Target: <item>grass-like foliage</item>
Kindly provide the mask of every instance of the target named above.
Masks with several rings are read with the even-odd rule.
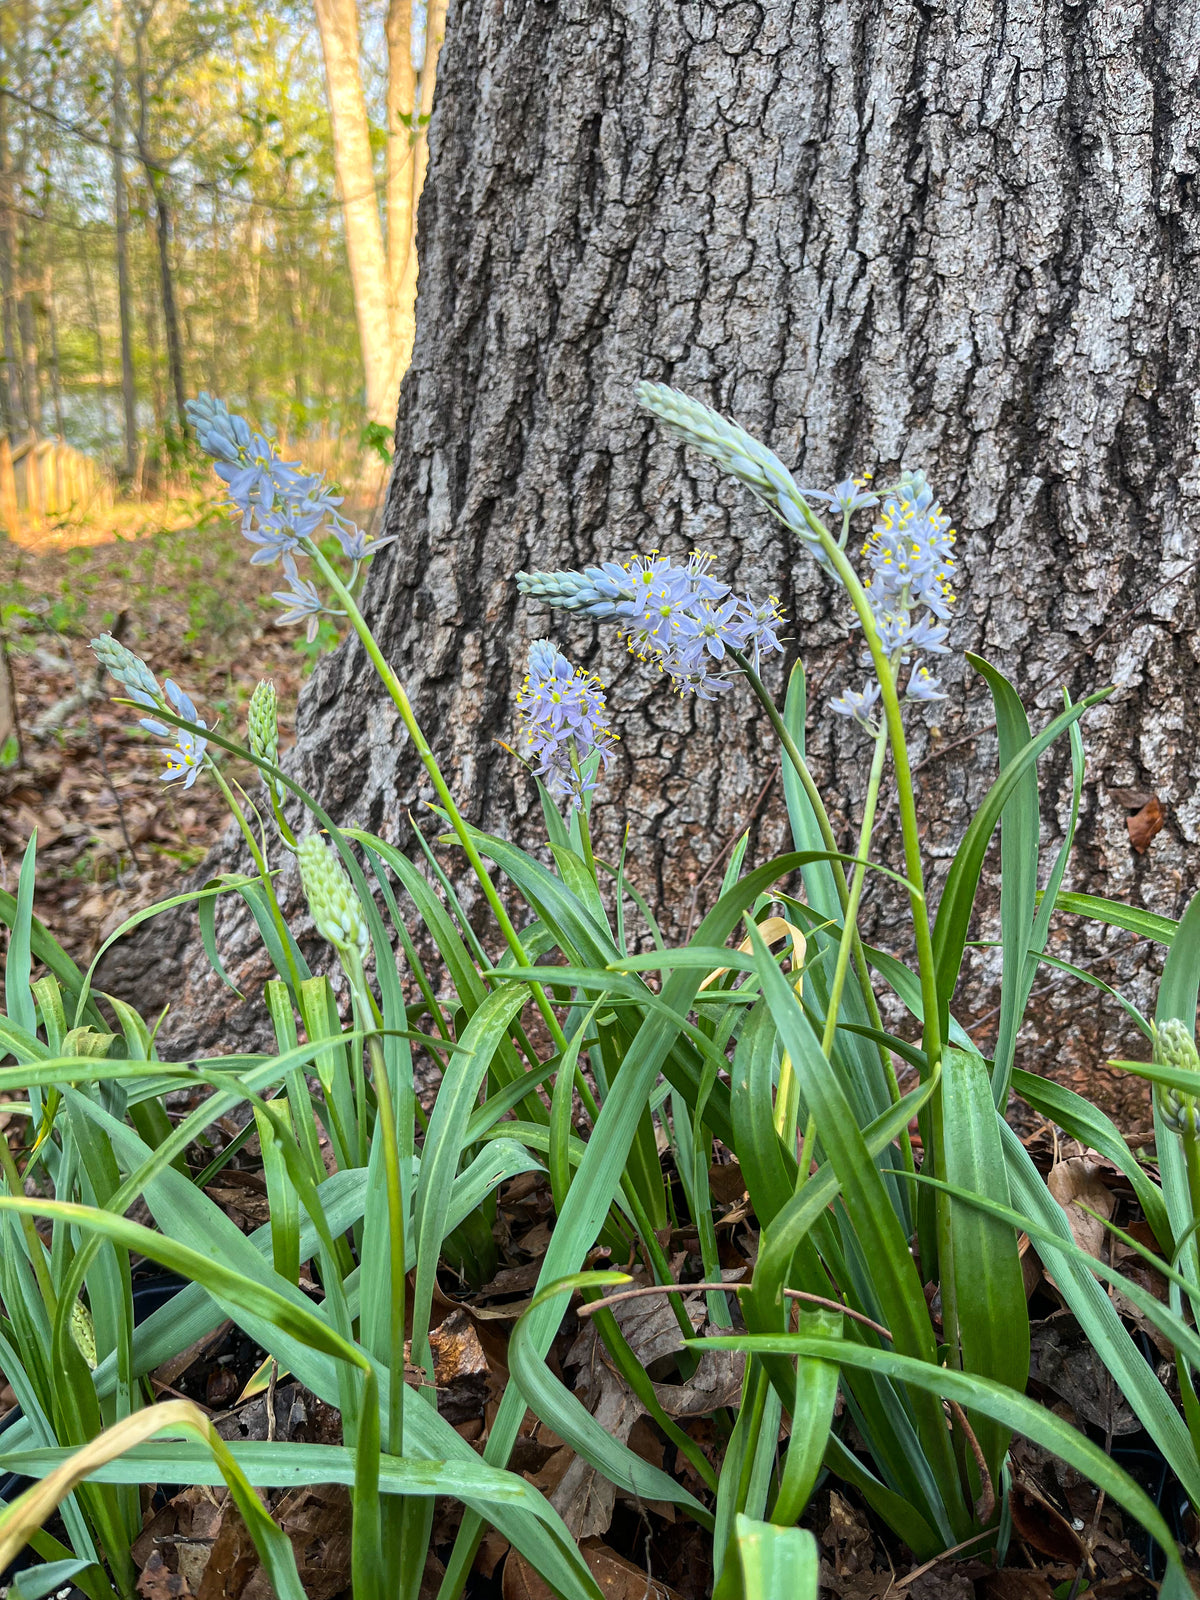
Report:
[[[706,554],[680,561],[655,552],[575,572],[517,575],[532,603],[595,617],[681,694],[757,697],[777,734],[794,848],[761,864],[734,850],[719,897],[685,946],[668,949],[623,868],[595,859],[589,817],[613,738],[602,684],[539,639],[517,697],[514,745],[541,787],[548,849],[531,854],[466,822],[408,699],[357,606],[376,543],[343,520],[328,489],[208,396],[192,415],[260,564],[282,563],[287,620],[344,617],[367,652],[434,786],[438,819],[491,911],[481,938],[431,851],[414,863],[389,841],[334,823],[279,765],[274,693],[264,684],[251,701],[246,745],[208,725],[186,693],[107,635],[94,648],[151,735],[166,742],[165,782],[221,786],[253,868],[189,894],[217,975],[216,896],[242,896],[276,971],[264,990],[277,1049],[173,1065],[157,1060],[152,1028],[118,997],[101,995],[34,917],[35,845],[0,913],[10,930],[0,1041],[8,1106],[25,1119],[20,1152],[0,1140],[0,1363],[23,1414],[0,1439],[0,1467],[42,1481],[0,1514],[0,1568],[27,1542],[48,1565],[22,1582],[30,1596],[67,1574],[92,1597],[133,1594],[141,1483],[227,1483],[279,1596],[303,1594],[289,1542],[254,1495],[255,1487],[338,1482],[351,1486],[356,1600],[416,1597],[438,1495],[466,1507],[441,1593],[461,1595],[482,1533],[491,1524],[567,1600],[598,1600],[599,1586],[557,1511],[508,1461],[526,1406],[612,1484],[646,1500],[673,1503],[711,1532],[719,1599],[816,1593],[816,1543],[797,1526],[824,1473],[844,1480],[921,1561],[957,1545],[1002,1560],[1010,1529],[1008,1447],[1018,1431],[1069,1461],[1142,1523],[1166,1553],[1169,1594],[1189,1593],[1172,1535],[1145,1493],[1087,1437],[1026,1396],[1030,1335],[1017,1238],[1026,1231],[1078,1320],[1197,1507],[1200,1147],[1195,1017],[1200,967],[1200,910],[1145,930],[1171,943],[1154,1038],[1161,1189],[1099,1112],[1066,1090],[1013,1070],[1016,1041],[1056,908],[1130,926],[1141,914],[1063,891],[1084,769],[1080,722],[1100,692],[1033,733],[1016,690],[982,659],[999,729],[999,775],[964,831],[935,910],[928,901],[904,719],[945,694],[929,664],[945,653],[954,582],[953,533],[921,472],[809,491],[745,431],[674,391],[643,385],[641,404],[742,483],[829,575],[861,640],[865,679],[831,704],[862,731],[871,771],[856,841],[839,843],[805,758],[806,685],[799,665],[780,709],[758,672],[784,624],[775,601],[734,595]],[[510,1380],[480,1455],[438,1414],[430,1331],[439,1261],[486,1254],[500,1185],[529,1171],[546,1174],[556,1215],[535,1293],[509,1344]],[[1143,1358],[1105,1290],[1112,1271],[1076,1248],[1065,1217],[1002,1115],[1014,1091],[1124,1168],[1158,1240],[1171,1303],[1120,1284],[1178,1352],[1182,1414]],[[228,1318],[342,1418],[342,1445],[224,1443],[194,1405],[154,1402],[145,1375]],[[613,1312],[631,1278],[590,1267],[598,1245],[618,1264],[638,1257],[688,1333],[677,1360],[686,1378],[714,1347],[746,1355],[740,1403],[721,1411],[715,1457],[667,1414]],[[603,1428],[546,1362],[548,1349],[573,1302],[693,1483],[646,1461]],[[955,1019],[955,997],[986,851],[1000,829],[1003,1001],[993,1059],[981,1057]],[[211,1124],[237,1110],[260,1141],[271,1220],[246,1237],[213,1201],[184,1157]],[[723,1285],[709,1178],[715,1140],[737,1156],[760,1232],[752,1278]],[[308,966],[276,896],[274,868],[294,851],[314,924],[345,974],[349,1010]],[[1053,860],[1040,859],[1037,760],[1061,737],[1073,750],[1072,826]],[[857,920],[869,874],[886,872],[907,904],[914,967],[862,943]],[[660,1237],[685,1221],[700,1240],[708,1324],[695,1338]],[[139,1255],[183,1275],[190,1287],[135,1328],[129,1265]],[[875,817],[885,780],[893,783],[904,849],[899,873],[871,860]],[[264,779],[258,804],[225,777],[226,755],[248,758]],[[431,1112],[416,1101],[414,1050],[441,1068]],[[211,1093],[176,1123],[164,1097],[199,1080]],[[913,1018],[905,1039],[884,1028],[882,994]],[[852,560],[851,527],[870,512],[873,526]],[[658,1152],[664,1135],[680,1182],[668,1187]],[[902,1095],[895,1062],[916,1072]],[[304,1262],[320,1295],[300,1289]]]

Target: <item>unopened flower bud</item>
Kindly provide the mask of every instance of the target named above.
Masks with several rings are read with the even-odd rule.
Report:
[[[110,634],[105,633],[91,641],[91,647],[98,660],[116,680],[131,692],[132,697],[148,707],[163,704],[163,694],[156,679],[144,661],[136,656]]]
[[[1200,1057],[1192,1030],[1179,1019],[1169,1019],[1155,1028],[1154,1058],[1156,1063],[1196,1076],[1196,1094],[1191,1094],[1176,1086],[1161,1084],[1156,1086],[1157,1103],[1164,1120],[1179,1132],[1193,1134],[1200,1130],[1200,1118],[1197,1113],[1197,1097],[1200,1093]]]
[[[254,755],[277,766],[279,761],[276,690],[272,681],[263,679],[256,686],[248,706],[248,734],[250,749]],[[285,797],[283,788],[277,779],[263,772],[262,780],[278,806],[282,804]]]
[[[97,1363],[97,1350],[93,1323],[89,1311],[78,1298],[72,1305],[69,1326],[72,1339],[90,1370],[95,1370]]]
[[[360,903],[349,878],[333,850],[313,833],[300,842],[297,853],[305,895],[318,933],[339,951],[356,950],[360,957],[365,957],[369,944],[367,926]]]

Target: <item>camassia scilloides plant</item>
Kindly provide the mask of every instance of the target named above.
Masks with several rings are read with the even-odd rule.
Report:
[[[735,425],[672,389],[642,385],[643,407],[744,484],[837,584],[861,643],[865,679],[844,688],[831,709],[855,722],[870,752],[868,787],[854,847],[840,846],[805,757],[805,680],[798,665],[779,709],[759,672],[786,625],[775,600],[733,593],[711,555],[650,553],[573,572],[517,575],[531,601],[596,619],[676,691],[719,702],[752,693],[778,735],[794,849],[759,865],[735,848],[717,901],[684,947],[669,949],[624,868],[596,858],[589,819],[614,739],[603,684],[538,638],[516,697],[514,747],[540,786],[549,855],[527,852],[468,823],[357,601],[381,545],[344,519],[336,495],[220,402],[202,395],[190,414],[260,565],[281,563],[283,622],[340,616],[366,651],[435,790],[435,813],[490,908],[490,936],[465,917],[451,876],[418,830],[419,862],[362,829],[337,826],[279,765],[274,691],[263,683],[251,699],[246,747],[201,717],[185,691],[107,635],[94,648],[150,735],[166,742],[165,783],[216,782],[241,830],[251,867],[168,902],[196,901],[208,956],[223,980],[213,903],[230,892],[244,898],[276,970],[264,993],[277,1051],[178,1065],[157,1060],[153,1031],[121,1000],[100,995],[33,917],[34,847],[3,915],[11,928],[2,1042],[28,1119],[23,1165],[4,1147],[1,1361],[24,1415],[4,1436],[0,1467],[45,1480],[0,1517],[0,1566],[24,1540],[91,1593],[132,1591],[139,1483],[227,1482],[279,1594],[299,1600],[292,1550],[253,1496],[256,1486],[345,1480],[352,1488],[355,1596],[416,1596],[438,1494],[467,1508],[441,1584],[446,1600],[464,1592],[482,1530],[491,1522],[562,1596],[600,1594],[558,1511],[507,1463],[527,1406],[626,1494],[678,1506],[711,1532],[719,1598],[815,1591],[815,1544],[798,1524],[823,1473],[845,1480],[922,1561],[956,1547],[1004,1558],[1009,1437],[1016,1429],[1066,1458],[1145,1524],[1168,1554],[1168,1586],[1184,1593],[1177,1549],[1153,1503],[1091,1440],[1024,1396],[1030,1342],[1013,1207],[1043,1229],[1039,1250],[1088,1331],[1123,1361],[1135,1348],[1002,1114],[1010,1093],[1016,1037],[1060,891],[1070,839],[1039,889],[1037,759],[1063,733],[1072,738],[1076,808],[1083,771],[1077,723],[1093,700],[1070,706],[1035,737],[1009,683],[978,659],[997,706],[1001,773],[966,832],[931,914],[904,718],[938,697],[954,589],[953,532],[921,472],[804,490],[775,455]],[[532,1170],[544,1171],[557,1213],[536,1293],[509,1346],[510,1380],[480,1456],[438,1415],[429,1335],[439,1261],[488,1276],[499,1185]],[[228,1317],[342,1417],[342,1447],[223,1445],[198,1413],[151,1405],[144,1375]],[[714,1460],[667,1411],[613,1314],[629,1276],[588,1269],[598,1245],[616,1262],[637,1258],[680,1322],[679,1373],[688,1376],[714,1342],[746,1351],[741,1403],[713,1419],[723,1447]],[[573,1294],[694,1490],[605,1431],[545,1363]],[[951,1009],[985,851],[1001,827],[1004,1002],[993,1060],[975,1051]],[[246,1239],[203,1191],[234,1145],[196,1169],[188,1160],[214,1122],[241,1104],[261,1145],[271,1222]],[[708,1176],[715,1140],[739,1160],[761,1233],[751,1280],[723,1283]],[[308,966],[275,892],[275,870],[294,851],[313,923],[340,965],[350,1010]],[[915,967],[862,942],[857,918],[870,873],[887,875],[906,899]],[[684,1220],[697,1231],[708,1320],[699,1340],[660,1238]],[[182,1273],[191,1287],[135,1329],[129,1304],[133,1253]],[[872,861],[873,831],[889,763],[903,839],[902,871]],[[875,988],[890,991],[920,1025],[916,1043],[886,1031]],[[175,1126],[162,1097],[199,1076],[212,1095]],[[414,1093],[414,1050],[437,1063],[441,1083],[428,1114]],[[262,809],[223,769],[229,753],[252,761],[265,785]],[[666,1134],[683,1196],[665,1184],[658,1144]],[[304,1261],[322,1288],[317,1301],[298,1287]],[[154,1227],[125,1218],[133,1199],[145,1201]],[[42,1529],[61,1504],[67,1543]],[[902,1094],[895,1061],[915,1070],[915,1087]],[[1157,1408],[1165,1454],[1178,1444]]]

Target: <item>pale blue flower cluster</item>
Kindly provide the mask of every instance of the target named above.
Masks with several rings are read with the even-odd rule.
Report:
[[[728,677],[714,671],[732,649],[751,657],[756,669],[763,654],[783,651],[777,632],[782,619],[774,596],[762,603],[732,593],[731,586],[712,576],[715,557],[695,550],[682,565],[656,550],[622,564],[609,562],[577,572],[517,573],[520,592],[556,607],[617,623],[632,653],[659,666],[677,690],[711,700],[730,686]]]
[[[606,699],[600,678],[573,667],[549,640],[537,640],[529,650],[528,671],[517,700],[519,737],[523,752],[553,798],[568,801],[571,808],[581,807],[584,793],[595,784],[586,782],[582,770],[591,756],[599,751],[600,765],[607,765],[610,747],[615,738],[605,721]]]
[[[293,552],[326,528],[335,534],[347,560],[358,564],[391,543],[393,538],[373,539],[339,513],[343,498],[330,492],[321,473],[307,474],[299,462],[284,462],[267,436],[253,430],[245,418],[232,413],[221,399],[203,392],[185,408],[201,448],[214,458],[216,473],[226,485],[229,501],[242,515],[242,534],[256,547],[250,562],[262,566],[281,558],[288,586],[272,595],[286,610],[277,620],[281,624],[307,621],[309,642],[316,637],[321,614],[327,611],[314,585],[301,578]]]
[[[182,779],[182,787],[189,790],[197,779],[204,763],[207,740],[186,730],[169,726],[154,718],[141,718],[138,725],[157,737],[172,741],[170,748],[164,752],[166,759],[166,768],[160,776],[163,782],[172,782]],[[201,720],[190,697],[168,678],[164,683],[166,701],[178,716],[203,728],[207,728],[207,723]]]
[[[920,654],[947,655],[948,620],[955,597],[953,586],[955,533],[922,472],[903,472],[897,485],[884,496],[874,528],[861,549],[869,570],[863,581],[882,647],[894,664],[911,666],[903,698],[913,702],[932,702],[946,699],[939,679],[919,659]],[[831,708],[875,731],[872,712],[881,690],[873,679],[861,693],[849,691],[833,701]]]
[[[875,528],[862,550],[870,570],[864,584],[883,647],[895,667],[910,666],[904,697],[911,702],[944,700],[939,679],[917,658],[948,653],[946,624],[954,598],[952,587],[954,534],[922,472],[904,472],[895,488],[875,491],[868,477],[841,481],[831,491],[800,487],[777,456],[739,426],[705,405],[668,386],[644,382],[638,386],[638,400],[674,435],[705,454],[744,484],[777,517],[801,538],[821,565],[836,576],[836,568],[809,504],[821,506],[841,519],[841,529],[830,538],[844,551],[852,516],[860,510],[881,506]],[[553,604],[599,616],[616,611],[613,584],[620,570],[607,566],[576,574],[533,575],[541,587],[528,589]],[[833,709],[877,733],[873,712],[882,690],[871,680],[861,691],[848,691],[832,702]]]
[[[169,678],[161,688],[147,665],[111,635],[104,634],[91,641],[91,647],[98,660],[125,689],[136,703],[149,709],[169,708],[182,718],[202,728],[207,728],[190,697]],[[182,787],[186,789],[193,785],[203,766],[208,741],[183,729],[171,727],[154,718],[139,718],[139,726],[158,737],[172,741],[171,746],[165,753],[167,765],[160,778],[167,783],[183,780]]]

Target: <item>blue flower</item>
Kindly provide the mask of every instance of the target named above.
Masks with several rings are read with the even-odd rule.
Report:
[[[947,696],[942,690],[940,682],[926,667],[920,666],[911,673],[904,697],[912,702],[932,702],[946,700]]]
[[[238,456],[232,460],[225,452],[230,442],[223,438],[218,441],[224,450],[215,467],[216,474],[226,483],[230,499],[244,513],[256,506],[269,511],[277,499],[286,501],[293,495],[299,475],[297,463],[286,463],[278,457],[269,441],[262,434],[252,434],[246,442],[238,446]]]
[[[946,699],[938,679],[918,660],[921,654],[945,655],[949,652],[947,623],[956,597],[953,589],[955,533],[922,472],[905,471],[895,486],[874,499],[881,505],[873,530],[861,548],[869,570],[863,581],[880,645],[894,667],[912,664],[904,697],[913,703],[926,703]],[[849,715],[870,726],[856,708],[859,697],[847,695],[833,705],[840,714]]]
[[[574,668],[549,640],[538,640],[530,647],[528,671],[517,699],[520,744],[549,793],[556,799],[567,800],[571,809],[580,807],[585,789],[581,768],[596,751],[605,766],[614,736],[604,721],[606,705],[603,683],[595,676]]]
[[[307,620],[307,637],[309,644],[314,641],[319,630],[320,616],[325,609],[320,594],[313,584],[301,578],[294,561],[288,552],[283,554],[283,565],[289,586],[287,590],[273,592],[272,597],[287,609],[276,620],[276,625],[281,626]]]
[[[203,766],[207,744],[205,739],[186,730],[169,726],[154,718],[141,718],[139,724],[142,728],[159,738],[173,740],[171,748],[165,752],[166,768],[160,776],[162,782],[169,783],[183,779],[182,788],[191,789]],[[164,683],[165,699],[181,718],[205,728],[207,724],[199,718],[196,707],[188,695],[168,678]]]
[[[300,536],[283,509],[263,512],[252,519],[247,519],[243,525],[244,536],[257,547],[250,559],[252,565],[271,564],[281,556],[286,557],[298,546]]]
[[[804,489],[800,492],[807,498],[822,502],[832,511],[844,517],[849,517],[859,510],[877,505],[880,497],[869,488],[869,476],[858,479],[847,479],[838,484],[830,491]]]
[[[774,598],[763,605],[731,594],[730,585],[712,575],[716,557],[695,550],[681,565],[656,550],[621,564],[611,562],[579,572],[517,574],[520,591],[556,607],[617,623],[632,654],[661,668],[678,691],[714,700],[729,684],[710,670],[712,661],[723,662],[729,649],[752,654],[756,669],[762,654],[783,651],[776,632],[781,616]]]
[[[370,558],[389,545],[395,542],[397,535],[391,535],[381,538],[371,536],[354,524],[338,516],[332,523],[343,553],[347,559],[360,562]]]
[[[840,696],[830,702],[831,708],[836,714],[856,720],[865,728],[874,733],[878,731],[872,716],[873,709],[881,694],[880,683],[873,678],[866,684],[861,692],[847,690]]]

